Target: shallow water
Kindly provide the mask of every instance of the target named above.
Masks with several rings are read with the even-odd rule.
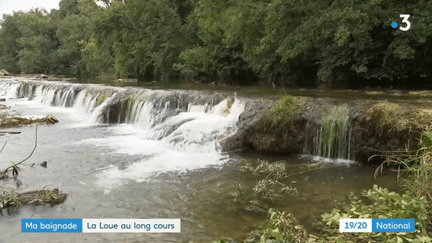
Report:
[[[297,156],[267,156],[249,153],[220,153],[214,139],[216,133],[230,133],[240,112],[233,112],[226,117],[217,112],[217,106],[210,112],[199,106],[166,119],[163,124],[178,127],[172,133],[157,129],[158,124],[150,126],[149,120],[144,119],[134,124],[101,124],[86,111],[76,105],[68,108],[50,106],[37,98],[30,101],[26,99],[9,99],[6,104],[11,106],[11,110],[21,115],[41,117],[51,113],[59,120],[59,124],[39,126],[37,132],[37,148],[31,158],[24,163],[18,176],[23,184],[18,190],[13,180],[0,184],[2,190],[15,189],[19,192],[57,187],[70,195],[63,204],[54,206],[24,206],[14,215],[0,216],[0,242],[207,242],[222,237],[242,238],[267,219],[267,213],[231,209],[233,184],[253,185],[259,178],[240,170],[244,163],[243,158],[275,161],[286,160],[293,173],[303,170],[304,164],[313,162],[312,158]],[[356,163],[339,163],[329,162],[320,169],[296,175],[283,182],[301,192],[301,196],[286,196],[283,201],[271,206],[293,213],[308,230],[312,231],[313,216],[319,220],[321,213],[330,211],[335,205],[334,199],[338,202],[346,201],[350,190],[358,193],[362,190],[369,189],[375,184],[397,190],[396,174],[387,172],[376,180],[373,176],[374,167],[360,165]],[[180,218],[182,226],[180,234],[21,234],[20,218]],[[7,144],[1,155],[0,169],[28,157],[34,145],[35,126],[1,129],[5,131],[21,131],[21,134],[8,134],[0,138],[0,144],[7,140]],[[38,165],[43,161],[48,161],[47,169]],[[241,102],[236,104],[240,110]]]

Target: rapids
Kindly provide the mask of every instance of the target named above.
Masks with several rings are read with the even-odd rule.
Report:
[[[256,213],[230,210],[232,188],[237,183],[252,184],[256,179],[241,172],[242,158],[260,158],[274,161],[283,159],[290,162],[294,172],[299,164],[309,163],[312,159],[295,156],[267,156],[250,153],[225,153],[220,150],[218,140],[235,132],[238,119],[245,106],[245,100],[230,93],[202,91],[154,90],[131,87],[116,87],[101,85],[29,80],[24,78],[10,78],[0,81],[0,97],[6,97],[11,112],[28,117],[42,117],[52,113],[60,122],[55,125],[39,125],[37,150],[22,168],[18,177],[24,185],[17,189],[13,180],[0,184],[2,190],[16,190],[20,192],[31,190],[39,190],[45,186],[66,191],[69,195],[65,203],[52,207],[46,206],[22,207],[16,215],[0,216],[0,242],[68,242],[72,241],[89,242],[208,242],[221,237],[240,238],[254,229],[266,219],[266,213]],[[345,161],[338,166],[295,177],[290,183],[303,193],[302,197],[286,197],[287,204],[274,206],[284,210],[294,212],[302,224],[311,226],[311,212],[317,217],[334,206],[332,200],[345,201],[349,191],[367,190],[374,184],[395,188],[396,183],[394,174],[386,174],[376,181],[372,177],[373,168]],[[20,218],[181,218],[182,228],[180,234],[21,234]],[[21,134],[8,134],[0,138],[0,142],[9,141],[1,155],[0,169],[25,158],[34,146],[35,126],[24,127],[3,129],[9,131],[21,131]],[[49,162],[47,169],[38,165],[43,161]],[[235,98],[231,106],[227,104],[230,96]]]

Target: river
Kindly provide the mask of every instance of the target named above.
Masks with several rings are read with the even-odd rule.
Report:
[[[24,117],[42,117],[52,113],[60,122],[54,125],[39,125],[37,131],[37,147],[33,155],[20,169],[19,178],[24,184],[17,189],[14,181],[0,182],[0,188],[5,191],[14,189],[18,192],[48,188],[57,188],[68,193],[68,198],[63,204],[52,206],[23,206],[16,214],[0,216],[0,242],[208,242],[221,237],[242,238],[266,220],[267,212],[255,212],[232,208],[233,184],[249,185],[257,182],[257,177],[242,170],[244,164],[258,159],[272,161],[285,161],[293,173],[304,169],[304,165],[314,163],[313,157],[301,155],[283,156],[269,156],[245,152],[229,153],[221,152],[217,140],[235,132],[237,119],[243,111],[246,101],[238,96],[228,111],[226,93],[210,91],[162,90],[133,87],[114,87],[97,84],[76,84],[61,82],[35,81],[23,78],[3,79],[0,85],[0,97],[6,97],[11,111]],[[323,165],[321,169],[299,174],[286,180],[286,184],[295,187],[301,194],[297,196],[286,195],[282,201],[271,206],[293,213],[308,230],[313,232],[312,223],[324,212],[329,212],[338,203],[347,201],[349,192],[359,193],[375,184],[397,190],[396,174],[388,171],[377,179],[372,178],[375,167],[344,160],[340,162],[332,160]],[[21,218],[181,218],[181,233],[173,234],[21,234]],[[34,125],[16,128],[1,129],[4,131],[20,131],[20,134],[10,134],[0,137],[0,144],[8,142],[1,154],[0,169],[27,157],[33,148],[36,130]],[[121,107],[111,105],[120,99],[124,100]],[[47,160],[47,168],[38,165]]]

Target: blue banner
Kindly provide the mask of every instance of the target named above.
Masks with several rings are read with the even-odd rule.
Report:
[[[82,219],[52,219],[48,218],[42,219],[38,219],[22,218],[21,221],[21,232],[24,233],[82,233],[83,228],[82,225]]]
[[[394,219],[386,219],[382,218],[384,219],[372,219],[372,232],[415,232],[415,221],[413,218],[401,219],[402,218]]]

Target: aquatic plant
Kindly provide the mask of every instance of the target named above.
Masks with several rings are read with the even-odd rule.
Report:
[[[236,209],[241,209],[251,211],[265,211],[270,208],[270,204],[283,200],[284,196],[288,195],[297,196],[300,194],[297,189],[282,182],[289,176],[286,164],[284,161],[269,163],[268,161],[258,160],[259,164],[255,166],[246,165],[241,168],[245,172],[254,174],[257,178],[256,182],[248,187],[244,186],[239,183],[234,186],[234,191],[231,195],[234,203],[233,208]]]
[[[348,114],[349,110],[347,104],[343,104],[335,107],[329,112],[323,111],[321,115],[321,128],[318,132],[318,140],[316,140],[316,145],[317,155],[330,158],[349,158],[349,137],[347,124],[348,120]]]
[[[21,202],[19,200],[15,191],[13,189],[12,191],[8,193],[4,196],[0,196],[0,213],[3,208],[10,207],[19,207],[21,206]]]
[[[98,107],[100,105],[105,101],[108,96],[107,94],[103,94],[99,95],[96,99],[96,100],[94,104],[94,108]]]
[[[127,119],[130,119],[131,115],[131,106],[133,102],[133,101],[132,97],[126,97],[121,100],[121,113],[125,118],[127,122]]]
[[[21,87],[22,95],[24,98],[26,94],[27,83],[23,82],[25,83],[22,83]]]

